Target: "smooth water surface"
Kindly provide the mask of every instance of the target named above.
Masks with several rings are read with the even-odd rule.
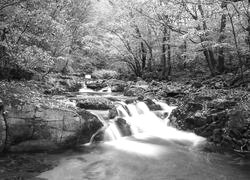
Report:
[[[199,145],[193,146],[191,142],[186,141],[168,140],[150,135],[141,134],[134,137],[124,138],[116,141],[112,141],[101,144],[94,147],[81,147],[84,149],[89,148],[89,153],[73,153],[63,158],[58,166],[51,170],[43,173],[38,177],[53,180],[109,180],[209,180],[213,179],[232,180],[250,180],[250,165],[247,161],[243,162],[241,159],[230,156],[212,153],[206,153],[200,150]]]

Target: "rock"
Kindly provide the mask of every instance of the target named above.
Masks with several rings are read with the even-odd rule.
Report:
[[[132,99],[126,99],[125,102],[126,104],[130,104],[134,103],[139,99],[134,98]]]
[[[28,140],[30,141],[25,141],[13,146],[11,146],[9,151],[12,152],[17,153],[22,152],[46,152],[58,150],[60,148],[55,144],[56,143],[51,141],[45,140]]]
[[[214,109],[214,112],[217,112],[222,110],[229,109],[237,105],[237,102],[236,101],[221,99],[217,99],[215,100],[214,100],[208,103],[207,106],[208,108],[213,109]]]
[[[111,86],[112,93],[113,92],[123,92],[125,88],[127,85],[127,83],[125,81],[113,79],[111,79],[107,81],[107,83],[110,87]]]
[[[124,91],[124,96],[139,96],[143,94],[146,90],[144,88],[140,87],[127,87]]]
[[[222,130],[217,128],[218,129],[214,129],[213,131],[213,135],[212,136],[213,142],[218,143],[220,143],[222,141],[222,137],[223,131]]]
[[[187,111],[194,112],[199,111],[197,110],[202,110],[203,109],[203,105],[199,103],[191,102],[190,101],[187,105]]]
[[[172,98],[176,98],[183,97],[185,94],[182,89],[182,86],[180,85],[172,85],[168,84],[170,85],[166,85],[162,87],[162,90],[159,95],[165,98],[172,97]]]
[[[106,110],[110,109],[115,106],[111,103],[113,102],[105,98],[99,97],[85,97],[87,98],[83,98],[79,100],[78,101],[76,105],[77,107],[86,109],[99,110]]]
[[[224,87],[224,83],[222,82],[216,82],[214,85],[214,86],[216,89],[220,89]]]
[[[82,118],[84,121],[84,122],[78,133],[78,138],[77,136],[78,142],[79,143],[88,143],[90,140],[93,134],[97,132],[102,126],[103,128],[103,123],[99,120],[97,116],[85,110],[81,110],[77,112]],[[97,141],[103,140],[103,134],[100,134],[100,136],[98,136],[94,139]]]
[[[160,105],[155,103],[154,101],[150,99],[147,99],[143,101],[147,104],[148,107],[151,111],[162,110],[161,106]]]
[[[244,129],[244,127],[249,123],[246,120],[245,114],[247,114],[247,112],[239,110],[231,110],[230,112],[229,110],[228,117],[229,115],[229,120],[227,124],[228,128],[231,129],[238,129],[241,133]]]
[[[132,132],[129,124],[127,124],[126,120],[122,119],[123,118],[118,118],[115,122],[119,129],[123,137],[124,136],[131,136],[132,134]]]
[[[25,105],[18,109],[10,108],[7,116],[8,127],[7,140],[7,149],[13,146],[14,147],[20,143],[19,147],[23,147],[27,148],[28,144],[21,144],[22,143],[28,141],[44,140],[52,142],[59,146],[68,146],[69,138],[72,142],[72,138],[75,138],[79,130],[83,125],[84,121],[78,113],[72,110],[67,110],[63,109],[42,107],[37,107],[31,104],[32,105]],[[48,151],[51,146],[48,146]]]
[[[95,90],[99,90],[108,86],[108,85],[105,81],[101,80],[89,80],[91,81],[86,81],[86,85],[88,89],[89,88]]]
[[[192,87],[196,88],[200,88],[204,85],[200,82],[194,82],[192,85]]]
[[[114,106],[111,110],[110,108],[108,115],[109,119],[114,119],[117,115],[118,117],[118,113],[115,107]]]
[[[204,117],[203,117],[191,116],[193,117],[189,117],[185,119],[186,127],[188,127],[188,129],[192,129],[203,126],[207,124],[207,119]]]
[[[4,118],[4,104],[2,100],[0,98],[0,153],[4,150],[5,146],[6,136],[6,126]]]
[[[230,129],[229,132],[229,136],[233,138],[238,139],[238,140],[242,138],[242,135],[240,131],[238,130],[240,129],[232,128],[234,129]]]

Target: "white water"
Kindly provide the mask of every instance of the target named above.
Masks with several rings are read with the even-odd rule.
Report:
[[[80,89],[79,90],[80,93],[93,92],[95,91],[89,88],[87,88],[87,86],[85,82],[82,83],[82,88]]]
[[[106,128],[105,134],[114,140],[103,143],[93,147],[89,146],[89,153],[85,153],[87,147],[83,146],[83,152],[67,154],[63,154],[59,164],[51,170],[42,173],[37,177],[52,180],[80,180],[84,179],[103,180],[182,180],[209,180],[213,179],[232,180],[236,179],[245,180],[250,179],[250,162],[228,156],[200,151],[197,145],[201,142],[204,142],[204,139],[192,133],[183,132],[166,125],[166,119],[161,119],[151,112],[143,102],[127,105],[124,103],[118,103],[117,108],[119,116],[123,117],[134,130],[134,135],[130,137],[122,137],[114,121],[104,122]],[[163,113],[167,111],[169,115],[173,108],[160,103],[164,109]]]
[[[142,132],[144,134],[142,135],[147,135],[162,138],[166,140],[188,141],[194,145],[195,145],[206,140],[205,139],[192,133],[181,131],[174,128],[168,125],[168,118],[172,111],[175,107],[168,106],[167,104],[160,102],[156,102],[163,108],[162,113],[168,113],[168,117],[164,119],[162,119],[157,116],[151,111],[149,109],[145,103],[143,102],[137,102],[135,103],[129,104],[127,105],[124,103],[117,104],[117,108],[118,114],[121,117],[126,120],[127,124],[129,124],[132,132],[134,136],[140,136]],[[115,131],[119,131],[114,129],[118,127],[113,125],[109,128],[108,128],[106,132]],[[117,140],[117,138],[113,138],[113,140]],[[109,129],[112,127],[112,130]]]

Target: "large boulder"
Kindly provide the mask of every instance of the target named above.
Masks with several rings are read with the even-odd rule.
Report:
[[[6,135],[6,128],[4,116],[4,105],[2,100],[0,98],[0,152],[2,152],[3,151],[5,147]]]
[[[86,81],[86,83],[87,88],[89,88],[95,90],[99,90],[103,88],[107,87],[107,82],[106,82],[103,80],[90,80]]]
[[[146,89],[143,87],[130,86],[130,87],[125,88],[124,93],[125,96],[141,96],[145,93]]]
[[[127,85],[128,84],[124,81],[115,79],[111,79],[107,81],[107,83],[111,88],[112,92],[123,92],[125,88]]]
[[[90,142],[90,140],[93,134],[95,133],[104,125],[97,116],[88,111],[84,110],[80,110],[79,112],[78,110],[78,114],[84,119],[84,123],[83,123],[81,128],[78,132],[77,140],[78,145],[80,142],[81,144]],[[104,135],[102,132],[95,137],[95,141],[99,141],[103,140],[104,136]]]
[[[85,121],[77,112],[73,110],[65,109],[42,107],[37,107],[33,104],[21,106],[19,109],[13,108],[9,108],[8,113],[6,117],[7,127],[7,138],[6,149],[14,151],[22,151],[21,146],[25,152],[28,149],[32,151],[32,147],[37,150],[39,147],[44,148],[44,146],[41,146],[41,140],[47,141],[54,145],[47,146],[47,150],[49,151],[55,147],[66,147],[70,145],[72,138],[75,138],[77,133],[82,126]],[[26,143],[26,141],[33,142],[31,143]]]
[[[107,110],[112,108],[113,106],[113,105],[112,101],[102,97],[85,97],[78,100],[77,105],[77,107],[84,109],[101,110]]]

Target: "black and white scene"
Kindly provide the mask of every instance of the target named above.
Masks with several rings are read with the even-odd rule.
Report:
[[[0,180],[250,180],[250,0],[0,0]]]

